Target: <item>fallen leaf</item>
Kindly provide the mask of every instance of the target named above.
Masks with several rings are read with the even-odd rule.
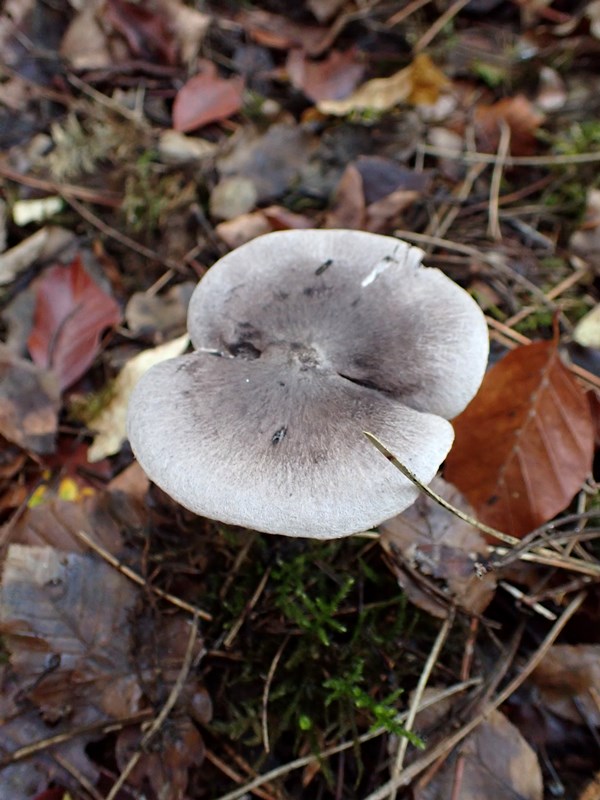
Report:
[[[324,228],[338,228],[359,230],[364,227],[366,211],[362,176],[354,164],[350,164],[346,167],[333,196],[332,206],[325,219]]]
[[[309,159],[317,144],[315,139],[299,126],[285,123],[274,123],[263,135],[247,129],[240,132],[239,136],[233,137],[226,152],[216,162],[221,179],[234,176],[247,178],[252,181],[256,191],[256,203],[262,203],[271,201],[281,196],[294,182]]]
[[[250,37],[259,44],[269,48],[286,50],[290,48],[299,47],[310,55],[318,56],[332,44],[337,34],[335,27],[330,31],[320,26],[297,23],[285,16],[272,13],[261,9],[250,8],[241,10],[236,18]]]
[[[449,88],[450,82],[446,77],[433,63],[426,54],[418,54],[410,65],[389,77],[372,79],[363,84],[348,97],[342,100],[326,100],[318,103],[317,108],[321,113],[339,116],[343,116],[352,112],[369,110],[383,112],[388,111],[398,104],[406,102],[415,105],[430,105],[435,103],[443,90]]]
[[[45,721],[55,721],[67,716],[76,724],[78,720],[87,723],[93,718],[117,718],[138,712],[141,695],[130,653],[130,615],[137,600],[137,591],[131,582],[115,569],[90,556],[64,552],[53,548],[11,544],[5,559],[0,587],[0,630],[9,653],[10,663],[16,675],[29,686],[28,696],[42,711]]]
[[[119,323],[121,315],[116,301],[96,284],[86,271],[79,255],[67,266],[58,265],[46,271],[36,285],[36,303],[34,327],[28,339],[28,346],[32,359],[39,366],[51,369],[58,377],[62,391],[80,378],[92,364],[100,348],[100,336],[104,330]]]
[[[84,777],[93,785],[98,780],[98,771],[86,754],[85,748],[93,738],[88,735],[80,735],[74,738],[67,737],[64,741],[38,752],[26,760],[10,763],[10,755],[21,748],[70,732],[73,728],[70,723],[45,724],[38,711],[25,701],[28,685],[20,682],[5,663],[0,670],[0,771],[0,800],[29,800],[42,791],[52,782],[76,789],[81,785],[72,778],[68,770]],[[68,796],[61,790],[60,798]]]
[[[600,696],[600,644],[561,645],[552,646],[529,679],[537,689],[540,702],[558,716],[576,723],[600,727],[600,708],[597,701]]]
[[[293,86],[302,91],[307,98],[314,102],[329,100],[340,100],[348,96],[357,86],[364,74],[364,65],[357,60],[357,50],[352,48],[345,51],[332,50],[326,58],[318,61],[307,58],[306,54],[301,49],[293,49],[289,52],[286,63],[286,69]]]
[[[587,193],[585,217],[582,226],[572,236],[570,240],[570,246],[574,252],[593,263],[596,266],[600,266],[600,189],[590,188]]]
[[[128,301],[125,311],[125,320],[130,331],[137,336],[144,336],[157,333],[166,339],[170,339],[182,334],[186,327],[187,309],[192,292],[196,284],[188,281],[172,287],[163,294],[152,295],[145,292],[134,292]]]
[[[189,344],[189,336],[185,335],[151,349],[143,351],[129,361],[122,369],[115,381],[110,401],[88,425],[97,433],[88,452],[88,461],[95,462],[118,452],[126,438],[126,418],[129,399],[135,385],[144,373],[153,365],[182,354]]]
[[[544,115],[538,111],[524,95],[519,94],[513,97],[503,98],[490,106],[480,102],[475,109],[475,129],[479,150],[483,152],[496,152],[499,144],[501,132],[501,124],[505,123],[510,130],[510,154],[514,156],[525,156],[535,153],[537,146],[536,132],[545,119]]]
[[[597,304],[595,307],[579,320],[573,331],[573,340],[578,344],[585,347],[589,347],[600,348],[600,304]]]
[[[172,65],[176,63],[177,57],[177,45],[170,22],[160,10],[153,10],[127,0],[106,0],[102,10],[102,19],[110,24],[126,41],[130,51],[134,57]]]
[[[481,614],[492,599],[497,584],[494,575],[486,570],[487,548],[484,538],[470,525],[452,514],[426,495],[421,494],[413,506],[380,526],[380,544],[389,556],[393,571],[411,601],[429,613],[444,619],[455,603],[471,614]],[[472,515],[473,511],[459,492],[443,479],[435,477],[430,488],[462,512]]]
[[[42,455],[54,451],[60,405],[60,392],[56,377],[51,373],[38,367],[30,362],[16,356],[4,345],[0,344],[0,435],[23,448]]]
[[[215,230],[218,236],[232,249],[236,248],[258,236],[271,232],[273,228],[271,224],[261,209],[254,212],[242,214],[232,219],[220,223],[215,226]]]
[[[477,729],[464,740],[443,763],[424,786],[418,783],[413,791],[415,800],[449,800],[454,797],[453,790],[456,781],[460,781],[459,800],[481,800],[486,797],[495,800],[542,800],[544,794],[543,777],[536,754],[517,729],[501,712],[494,710],[478,725]],[[463,760],[461,770],[457,770],[457,757]],[[418,714],[417,726],[420,718]]]
[[[456,435],[455,442],[446,462],[445,477],[462,491],[484,522],[514,536],[521,536],[552,518],[567,506],[591,471],[594,445],[594,430],[588,401],[583,391],[562,362],[555,342],[538,342],[515,349],[489,370],[476,397],[462,414],[453,421]]]
[[[210,62],[203,62],[203,71],[189,79],[178,92],[174,101],[172,113],[174,131],[185,133],[201,127],[209,123],[225,119],[235,113],[241,108],[244,85],[243,79],[237,76],[227,79],[218,76],[215,65]]]

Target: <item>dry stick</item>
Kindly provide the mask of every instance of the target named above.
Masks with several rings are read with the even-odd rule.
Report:
[[[106,236],[116,241],[151,261],[162,263],[168,268],[180,273],[184,272],[180,264],[172,259],[168,258],[160,258],[155,251],[143,245],[109,225],[79,202],[75,197],[63,192],[59,186],[58,191],[65,200],[80,216]]]
[[[594,163],[600,162],[600,151],[569,155],[527,156],[508,156],[504,162],[506,167],[517,166],[529,166],[533,167],[542,166],[557,166]],[[460,151],[421,143],[418,148],[427,155],[463,161],[467,163],[477,163],[494,164],[499,157],[495,154],[491,154],[474,151]]]
[[[387,20],[386,25],[391,26],[397,25],[405,20],[415,12],[429,4],[433,0],[413,0],[413,2],[409,3],[406,7],[395,14]]]
[[[590,265],[585,264],[544,294],[550,302],[556,299],[563,293],[576,284],[590,273],[591,269]],[[505,325],[510,328],[524,319],[528,316],[536,311],[537,307],[525,307],[505,321]]]
[[[384,800],[393,789],[408,785],[416,776],[436,760],[450,751],[468,735],[478,727],[481,722],[508,699],[524,682],[539,664],[564,627],[581,605],[587,592],[580,592],[571,602],[549,632],[538,649],[532,656],[519,673],[492,701],[488,702],[480,713],[435,747],[422,758],[413,763],[400,775],[395,779],[389,781],[363,800]]]
[[[418,53],[428,46],[435,37],[441,32],[445,25],[453,19],[471,0],[456,0],[432,25],[423,35],[418,41],[413,48],[413,53]]]
[[[98,790],[94,787],[86,776],[66,758],[59,754],[53,754],[53,759],[78,782],[79,786],[86,790],[87,792],[93,800],[104,800],[103,797]]]
[[[128,121],[138,126],[144,130],[150,130],[150,125],[140,114],[135,112],[106,95],[100,92],[74,74],[70,72],[67,77],[69,82],[89,97],[95,102],[122,116]]]
[[[115,731],[120,730],[124,727],[146,721],[152,715],[149,710],[128,718],[109,722],[95,723],[80,727],[39,740],[15,750],[7,757],[0,759],[0,769],[60,744],[90,733],[98,733],[103,735]]]
[[[420,481],[412,471],[399,461],[379,439],[367,431],[362,431],[369,440],[382,454],[389,461],[407,478],[435,502],[465,522],[498,540],[515,547],[521,544],[520,540],[483,523],[455,507]],[[557,553],[545,548],[539,547],[532,552],[519,554],[519,558],[541,564],[567,569],[600,578],[600,563],[591,563],[575,558]]]
[[[237,800],[258,787],[282,777],[293,771],[323,760],[328,757],[355,747],[357,743],[361,744],[378,737],[387,732],[386,727],[380,727],[375,730],[371,730],[357,738],[326,749],[317,754],[302,757],[274,769],[269,772],[259,776],[243,786],[217,798],[217,800]],[[472,679],[457,684],[428,697],[418,709],[420,712],[456,694],[474,686],[481,684],[481,679]],[[407,717],[407,711],[396,716],[396,722],[403,724]]]
[[[239,617],[236,621],[231,630],[223,642],[223,646],[226,650],[232,645],[247,616],[256,604],[265,587],[271,572],[271,566],[265,572],[255,591],[243,610]]]
[[[442,206],[439,213],[437,213],[428,226],[425,232],[426,235],[433,233],[438,237],[443,237],[450,228],[460,212],[461,208],[460,203],[468,198],[471,193],[474,183],[487,166],[480,164],[476,164],[471,166],[458,191],[455,195],[455,200],[459,203],[450,207],[448,203]],[[444,216],[439,223],[435,219],[439,216]]]
[[[78,198],[85,201],[118,209],[122,203],[122,198],[114,193],[99,193],[98,191],[79,186],[67,184],[58,184],[54,182],[22,174],[0,161],[0,175],[10,181],[44,191],[60,194],[64,197]]]
[[[243,778],[225,762],[209,749],[206,749],[205,754],[205,758],[209,761],[234,782],[240,784],[243,782]],[[262,800],[273,800],[273,795],[256,787],[250,790],[250,791]]]
[[[499,122],[500,128],[500,135],[497,153],[497,160],[494,165],[490,186],[490,190],[488,218],[488,235],[496,241],[500,241],[502,237],[499,219],[499,199],[503,172],[510,146],[511,134],[511,130],[506,121],[500,118]]]
[[[123,564],[114,556],[103,547],[92,539],[89,535],[82,531],[75,531],[76,536],[96,553],[104,560],[114,568],[135,583],[149,590],[159,597],[182,609],[191,614],[207,621],[213,621],[212,615],[161,589],[150,584],[142,577],[130,568]]]
[[[269,694],[273,679],[279,662],[290,637],[286,636],[277,651],[273,659],[266,678],[262,699],[262,723],[263,745],[266,753],[270,753],[270,747],[268,727],[268,714],[267,716]]]
[[[448,636],[454,620],[454,610],[452,609],[441,627],[421,674],[409,708],[408,715],[404,726],[407,731],[412,731],[417,712],[430,676],[439,656],[441,650]],[[393,779],[397,778],[402,770],[408,745],[408,738],[404,737],[400,740],[395,761],[391,773]],[[390,791],[389,800],[396,800],[397,791],[395,787]]]
[[[162,726],[168,715],[174,706],[183,688],[192,664],[194,647],[198,633],[198,615],[194,614],[190,629],[190,634],[181,668],[176,681],[163,707],[146,732],[141,740],[137,750],[132,756],[108,794],[105,800],[114,800],[138,762],[152,738]]]

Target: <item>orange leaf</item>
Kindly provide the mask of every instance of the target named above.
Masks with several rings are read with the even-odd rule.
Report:
[[[101,289],[84,269],[81,259],[78,255],[68,267],[58,265],[46,271],[36,286],[36,304],[33,329],[28,339],[28,348],[33,361],[39,366],[51,369],[58,377],[61,389],[65,389],[79,379],[92,364],[100,348],[100,335],[106,329],[119,323],[121,315],[116,301]]]
[[[189,79],[179,91],[174,101],[172,113],[174,130],[185,133],[210,123],[227,118],[240,109],[242,102],[242,96],[244,85],[243,79],[239,77],[228,79],[221,78],[216,73],[216,69],[212,63],[208,62],[205,66],[205,70]]]
[[[556,344],[552,342],[538,342],[515,349],[487,373],[479,393],[463,413],[453,421],[457,437],[446,463],[445,477],[463,492],[484,522],[514,536],[521,536],[552,518],[567,506],[591,470],[594,446],[594,430],[587,397],[560,359]]]

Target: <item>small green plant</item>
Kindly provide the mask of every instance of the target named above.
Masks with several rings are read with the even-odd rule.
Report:
[[[273,579],[278,582],[275,594],[275,604],[289,620],[302,630],[313,635],[325,646],[329,646],[331,633],[346,633],[346,626],[334,617],[355,583],[354,579],[347,575],[331,598],[319,593],[311,597],[306,579],[310,572],[307,562],[308,554],[302,554],[291,561],[282,563],[273,572]]]
[[[397,689],[382,699],[377,700],[365,688],[366,680],[364,674],[364,662],[360,660],[355,663],[350,672],[338,677],[333,677],[325,681],[323,686],[328,692],[324,705],[329,706],[334,702],[351,707],[344,710],[346,714],[350,711],[357,711],[366,712],[373,721],[371,729],[384,728],[388,733],[408,738],[411,743],[420,748],[424,748],[424,743],[418,736],[407,730],[398,720],[397,702],[403,693],[403,689]]]

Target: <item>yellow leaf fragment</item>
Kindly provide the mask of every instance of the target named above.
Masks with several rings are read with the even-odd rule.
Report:
[[[435,65],[426,54],[419,54],[409,66],[386,78],[373,79],[364,83],[349,96],[341,100],[327,100],[317,103],[317,109],[322,113],[337,116],[343,116],[352,112],[368,110],[384,112],[403,102],[415,105],[430,105],[436,102],[442,90],[450,87],[450,81]]]
[[[126,417],[129,398],[136,383],[147,370],[156,364],[183,354],[189,343],[189,338],[187,334],[178,338],[142,352],[133,358],[125,365],[115,381],[110,401],[89,424],[89,427],[97,433],[88,451],[88,462],[96,462],[119,451],[126,436]]]

